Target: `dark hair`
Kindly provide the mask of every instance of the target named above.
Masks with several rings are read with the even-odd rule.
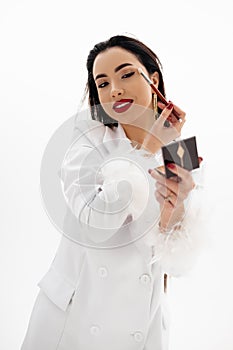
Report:
[[[127,50],[134,54],[147,70],[149,74],[153,74],[154,72],[158,72],[159,76],[159,84],[158,88],[165,97],[165,91],[162,73],[162,65],[159,59],[155,53],[148,47],[140,41],[134,38],[122,35],[118,35],[114,36],[107,40],[99,43],[95,45],[93,49],[89,53],[86,65],[88,72],[88,80],[86,86],[85,93],[88,94],[88,100],[91,111],[91,115],[92,119],[100,121],[109,127],[118,126],[118,122],[105,113],[100,103],[96,86],[93,75],[93,65],[95,60],[99,53],[103,52],[109,48],[116,47],[120,47]]]

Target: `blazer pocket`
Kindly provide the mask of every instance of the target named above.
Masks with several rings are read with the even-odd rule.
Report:
[[[51,267],[45,275],[38,284],[37,284],[40,288],[53,303],[59,308],[64,311],[66,311],[68,306],[70,303],[75,292],[75,286],[73,285],[69,282],[60,274],[52,267]]]

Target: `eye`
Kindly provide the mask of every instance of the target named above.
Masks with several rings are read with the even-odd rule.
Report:
[[[100,84],[99,83],[98,88],[103,88],[109,84],[108,82],[104,82]]]
[[[135,72],[131,72],[124,74],[122,77],[123,79],[128,78],[135,74]]]

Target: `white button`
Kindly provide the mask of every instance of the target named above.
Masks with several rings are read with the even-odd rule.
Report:
[[[151,279],[149,275],[147,274],[143,274],[140,278],[141,283],[146,284],[148,284],[149,283]]]
[[[98,273],[99,277],[103,278],[107,277],[108,273],[107,269],[105,267],[101,267],[98,269]]]
[[[100,332],[100,327],[96,325],[93,325],[90,329],[90,333],[93,335],[98,335]]]
[[[143,333],[139,331],[138,331],[134,333],[134,338],[136,342],[141,342],[143,339]]]

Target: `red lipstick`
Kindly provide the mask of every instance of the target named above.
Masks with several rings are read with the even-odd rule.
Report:
[[[131,106],[133,102],[133,100],[131,99],[122,99],[120,100],[115,102],[113,106],[114,111],[118,113],[122,113],[128,110]]]

